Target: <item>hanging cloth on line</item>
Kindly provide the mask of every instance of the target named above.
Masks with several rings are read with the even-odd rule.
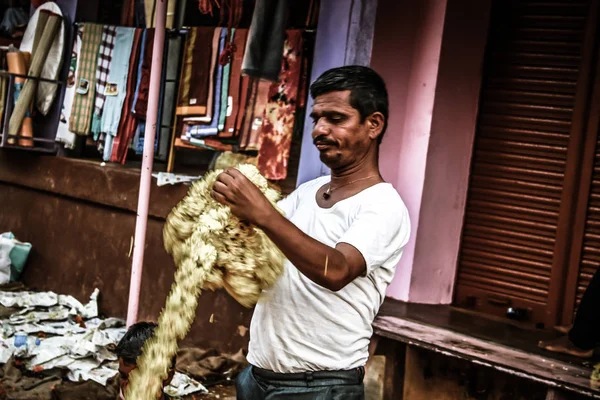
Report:
[[[102,117],[102,126],[101,130],[106,133],[106,139],[103,158],[104,161],[110,161],[114,138],[117,134],[122,111],[127,93],[127,89],[129,66],[133,43],[135,30],[134,28],[117,27],[117,31],[113,56],[106,89],[106,95],[105,108]]]
[[[92,119],[91,131],[93,134],[94,140],[97,140],[101,130],[101,117],[104,109],[104,105],[106,97],[105,91],[111,64],[113,51],[114,51],[115,39],[117,31],[115,26],[107,25],[103,27],[103,32],[98,57],[98,61],[96,73],[96,93],[94,113]]]
[[[96,90],[96,79],[97,57],[102,37],[103,27],[102,25],[86,23],[84,27],[81,52],[79,57],[78,70],[78,80],[75,84],[76,90],[71,113],[69,127],[70,131],[82,135],[86,135],[90,132],[90,128]]]
[[[209,125],[205,124],[198,124],[190,125],[188,129],[184,134],[184,138],[188,139],[192,137],[198,138],[204,136],[210,136],[218,134],[218,126],[220,118],[221,108],[221,100],[223,85],[224,69],[223,65],[218,64],[216,67],[216,71],[214,79],[215,82],[213,88],[213,113],[211,117],[211,121]],[[227,28],[217,28],[220,32],[218,49],[217,54],[221,54],[224,49],[227,32]],[[189,119],[184,119],[185,122],[191,123]],[[223,110],[224,114],[227,110]],[[226,97],[226,92],[223,97]]]
[[[279,83],[273,83],[269,91],[269,100],[263,120],[261,141],[258,159],[258,168],[265,177],[272,180],[281,180],[287,178],[287,169],[298,102],[298,91],[302,74],[303,60],[303,38],[301,30],[288,30],[284,48],[284,57],[282,62]]]
[[[135,89],[137,81],[136,76],[136,72],[140,55],[140,47],[142,36],[142,29],[135,29],[132,50],[129,62],[128,74],[129,78],[127,83],[126,96],[120,118],[117,136],[114,138],[113,149],[111,152],[111,161],[124,164],[125,162],[130,141],[135,133],[137,125],[137,120],[130,111],[132,106]]]
[[[242,82],[241,69],[243,54],[248,33],[248,29],[236,29],[233,41],[230,81],[229,90],[228,90],[231,108],[227,112],[224,128],[219,132],[219,137],[226,138],[230,138],[236,135],[236,123],[241,104],[245,104],[240,102]]]
[[[176,114],[184,116],[189,115],[206,115],[207,109],[211,66],[212,46],[214,34],[214,28],[206,27],[196,27],[189,30],[188,37],[185,44],[179,94],[177,105]]]

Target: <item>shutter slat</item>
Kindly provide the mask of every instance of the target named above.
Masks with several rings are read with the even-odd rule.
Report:
[[[493,4],[474,147],[457,278],[456,297],[460,301],[475,297],[476,309],[505,315],[506,309],[499,306],[490,307],[488,296],[508,297],[510,304],[521,304],[531,307],[533,321],[540,322],[544,319],[550,280],[571,127],[589,5],[589,1],[549,1],[495,0]],[[600,240],[600,173],[597,179],[598,197],[594,198],[597,218],[592,223],[595,234],[586,236],[586,254],[589,259],[600,257],[594,247]]]
[[[514,218],[491,214],[483,213],[475,209],[473,209],[469,211],[469,219],[465,224],[465,226],[471,224],[492,227],[499,227],[504,228],[509,227],[513,231],[526,234],[539,235],[541,240],[544,238],[550,238],[554,240],[557,225],[541,223],[537,221],[530,221],[520,218]]]
[[[467,236],[489,238],[496,240],[503,240],[511,243],[532,246],[550,251],[554,248],[554,240],[551,238],[517,231],[513,229],[507,229],[504,227],[500,227],[486,226],[478,224],[474,225],[469,225],[464,226],[464,235]]]
[[[577,307],[592,277],[600,264],[600,140],[596,144],[596,151],[592,176],[592,180],[588,202],[585,227],[584,232],[583,248],[582,250],[577,283],[576,304]]]

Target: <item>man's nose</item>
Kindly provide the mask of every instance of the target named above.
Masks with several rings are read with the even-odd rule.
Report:
[[[325,122],[323,118],[320,118],[316,123],[313,129],[312,133],[312,137],[313,139],[319,136],[330,134],[329,133],[330,130],[328,124]]]

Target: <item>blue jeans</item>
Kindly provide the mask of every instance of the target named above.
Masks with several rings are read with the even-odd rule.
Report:
[[[317,374],[313,379],[309,374],[308,379],[289,379],[287,374],[277,374],[270,372],[266,378],[256,367],[250,366],[241,372],[236,381],[237,400],[278,400],[283,399],[306,400],[364,400],[364,388],[363,384],[364,368],[351,371],[329,372],[326,377],[321,377]]]

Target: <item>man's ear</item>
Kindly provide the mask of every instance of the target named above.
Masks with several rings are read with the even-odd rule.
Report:
[[[382,134],[385,124],[385,118],[381,112],[376,112],[367,117],[366,121],[368,125],[369,133],[369,137],[374,140],[378,138]]]

